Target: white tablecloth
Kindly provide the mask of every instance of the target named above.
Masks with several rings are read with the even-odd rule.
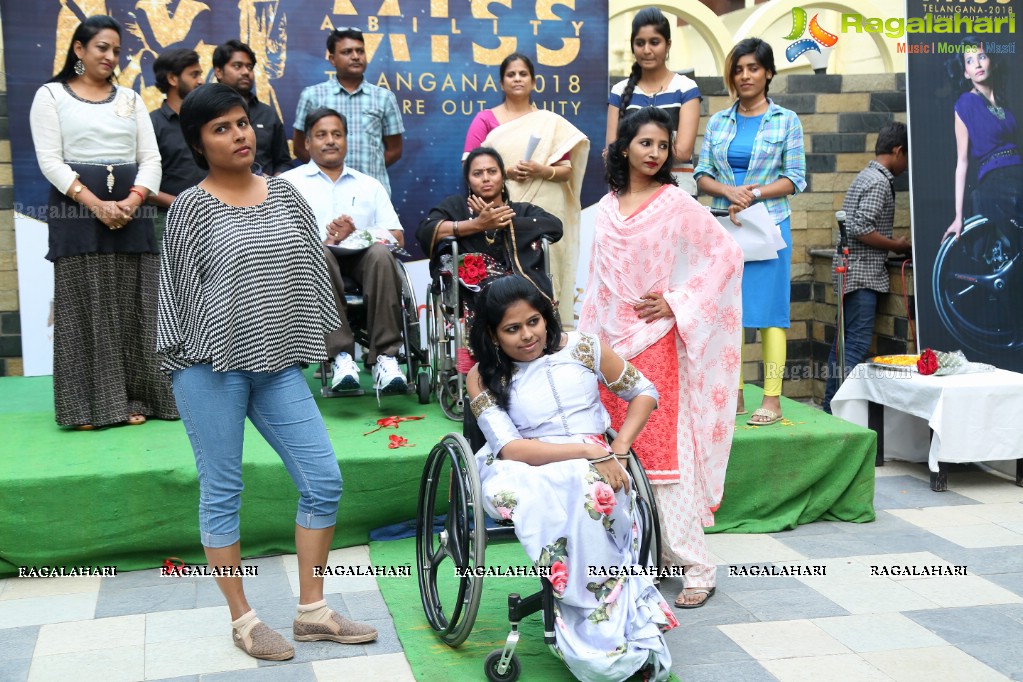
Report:
[[[889,370],[865,364],[856,367],[832,399],[832,411],[836,417],[867,426],[867,401],[884,405],[884,425],[885,455],[911,461],[928,461],[931,472],[938,472],[938,462],[970,462],[1017,459],[1023,456],[1023,374],[1001,370],[990,372],[945,376],[924,376],[904,370]],[[928,427],[935,433],[928,448]]]

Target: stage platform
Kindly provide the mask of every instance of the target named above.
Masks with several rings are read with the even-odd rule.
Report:
[[[191,564],[205,563],[198,540],[197,510],[198,488],[192,450],[181,422],[154,421],[82,433],[58,428],[53,421],[51,378],[0,378],[0,578],[16,574],[18,566],[117,566],[119,571],[156,567],[172,556]],[[746,427],[744,417],[738,419],[723,503],[711,532],[773,532],[822,519],[862,522],[873,520],[875,433],[784,399],[785,422],[766,427]],[[421,470],[429,449],[443,434],[461,427],[443,417],[437,404],[420,405],[414,396],[385,396],[379,408],[371,390],[362,398],[317,399],[341,466],[344,488],[334,548],[366,543],[371,529],[414,518]],[[250,424],[246,431],[241,529],[244,557],[292,553],[297,492],[276,455]],[[426,418],[367,434],[383,416],[421,416]],[[404,437],[412,447],[387,448],[392,433]],[[746,405],[760,404],[759,388],[746,388]],[[315,395],[320,385],[307,371]]]

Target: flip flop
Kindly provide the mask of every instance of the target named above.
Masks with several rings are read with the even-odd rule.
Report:
[[[689,595],[698,594],[703,594],[707,595],[703,600],[695,604],[686,604],[684,600],[684,596],[680,595],[674,602],[674,606],[681,609],[693,609],[703,607],[716,591],[716,587],[712,587],[710,588],[689,588]],[[685,588],[682,593],[685,594]]]
[[[764,426],[774,424],[782,419],[782,415],[766,408],[761,407],[754,411],[749,420],[747,420],[746,424],[752,426]],[[756,417],[767,418],[767,421],[757,421]]]
[[[146,423],[146,417],[141,414],[130,414],[125,424],[132,425],[140,425]]]

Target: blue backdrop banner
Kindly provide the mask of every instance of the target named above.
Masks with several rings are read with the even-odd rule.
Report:
[[[34,92],[62,66],[72,33],[83,17],[108,13],[124,26],[119,84],[141,91],[151,110],[159,106],[162,96],[153,84],[152,63],[163,50],[178,46],[197,50],[212,80],[211,56],[216,45],[233,37],[249,44],[257,55],[256,94],[279,111],[290,138],[299,94],[304,87],[335,77],[333,68],[326,60],[326,38],[332,27],[357,27],[365,33],[368,61],[367,81],[394,91],[406,127],[403,157],[389,169],[394,204],[409,232],[435,202],[462,189],[460,162],[466,132],[474,114],[501,102],[498,65],[505,56],[517,50],[532,58],[537,68],[536,105],[563,115],[592,139],[592,149],[581,205],[591,205],[604,193],[600,160],[606,114],[607,80],[607,0],[252,0],[205,2],[194,0],[52,0],[41,2],[2,1],[2,9],[16,202],[23,212],[45,205],[48,187],[37,166],[27,118]]]

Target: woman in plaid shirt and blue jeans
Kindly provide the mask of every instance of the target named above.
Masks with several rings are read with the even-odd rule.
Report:
[[[738,43],[729,54],[726,63],[726,82],[736,101],[732,106],[712,116],[708,122],[695,175],[700,190],[714,197],[713,207],[728,209],[736,225],[735,213],[761,200],[779,227],[787,246],[778,252],[778,259],[746,262],[742,283],[743,327],[760,329],[763,342],[764,400],[747,423],[751,425],[769,425],[781,420],[780,399],[786,349],[785,331],[790,325],[790,281],[792,244],[789,221],[791,211],[788,197],[805,188],[805,160],[801,125],[795,113],[776,104],[767,98],[768,86],[776,73],[772,47],[760,38],[749,38]],[[741,373],[737,414],[745,412]]]

